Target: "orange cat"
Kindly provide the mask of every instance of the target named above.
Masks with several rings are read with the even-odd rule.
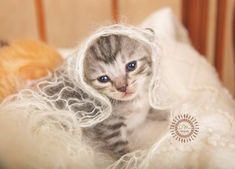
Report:
[[[52,48],[43,43],[38,41],[26,40],[22,40],[20,41],[16,41],[9,44],[5,42],[0,42],[0,101],[2,100],[7,96],[14,93],[18,90],[25,87],[27,83],[31,80],[35,80],[43,77],[47,75],[49,71],[51,71],[58,66],[62,64],[63,60],[59,54]]]

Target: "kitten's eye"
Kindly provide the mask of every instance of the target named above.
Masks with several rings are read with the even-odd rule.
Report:
[[[137,63],[136,61],[131,61],[133,62],[129,62],[126,66],[126,70],[128,71],[132,71],[136,69]]]
[[[98,77],[98,79],[97,80],[102,83],[105,83],[109,81],[111,79],[106,75],[105,75]]]

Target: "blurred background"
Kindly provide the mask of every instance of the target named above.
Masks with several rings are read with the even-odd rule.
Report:
[[[76,46],[87,36],[98,27],[112,23],[123,22],[127,24],[138,25],[149,15],[159,9],[166,6],[171,7],[177,18],[182,22],[189,32],[192,44],[200,53],[206,57],[211,64],[215,66],[223,83],[234,96],[235,94],[235,56],[234,52],[235,48],[235,0],[0,0],[0,20],[1,24],[0,31],[0,40],[12,40],[24,38],[30,38],[44,41],[57,48],[68,48]]]

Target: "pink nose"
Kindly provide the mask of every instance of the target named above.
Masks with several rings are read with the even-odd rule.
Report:
[[[123,86],[116,89],[121,92],[126,92],[127,90],[127,85]]]

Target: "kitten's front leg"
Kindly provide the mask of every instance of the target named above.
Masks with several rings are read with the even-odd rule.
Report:
[[[95,137],[93,138],[97,139],[97,141],[101,142],[101,150],[107,151],[110,154],[114,157],[116,158],[120,158],[123,155],[129,152],[127,136],[127,127],[125,123],[124,122],[125,119],[123,117],[115,115],[111,115],[109,118],[100,123],[96,125],[92,128],[93,132],[91,133],[95,134]]]

